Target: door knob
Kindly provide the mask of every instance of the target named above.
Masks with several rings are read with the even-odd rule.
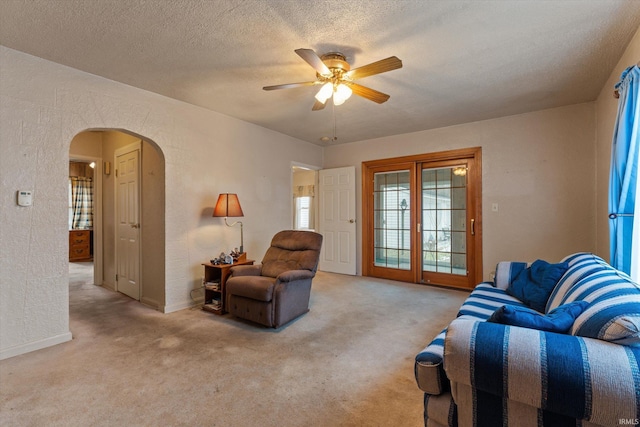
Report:
[[[139,228],[140,226],[140,224],[131,224],[131,227],[134,228]]]
[[[356,221],[354,219],[350,219],[349,221],[350,223],[354,223]]]

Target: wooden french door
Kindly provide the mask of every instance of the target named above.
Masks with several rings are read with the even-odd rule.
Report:
[[[482,277],[481,230],[481,148],[474,148],[367,162],[363,164],[363,275],[410,282],[432,284],[472,289]]]
[[[416,237],[412,225],[416,223],[418,212],[414,209],[417,191],[412,183],[415,179],[417,165],[413,162],[400,162],[391,164],[373,165],[367,168],[367,178],[363,177],[363,186],[367,188],[363,192],[363,217],[365,230],[363,230],[363,275],[410,282],[416,282],[416,258],[413,252]]]

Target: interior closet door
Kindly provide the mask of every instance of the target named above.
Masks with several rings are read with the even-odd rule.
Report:
[[[323,241],[318,270],[351,275],[356,275],[356,225],[355,166],[319,170],[319,209],[320,213],[319,224],[319,231],[323,236]]]
[[[140,149],[138,144],[132,151],[122,152],[127,150],[116,150],[116,218],[117,222],[116,241],[117,290],[136,300],[140,300],[140,197]]]

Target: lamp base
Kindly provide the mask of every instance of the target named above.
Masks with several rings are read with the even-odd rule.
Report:
[[[247,257],[246,252],[243,252],[238,255],[238,257],[233,261],[236,262],[241,262],[246,261]]]

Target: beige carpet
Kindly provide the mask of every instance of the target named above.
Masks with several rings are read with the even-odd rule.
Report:
[[[413,374],[413,358],[454,316],[467,293],[463,292],[384,280],[320,273],[314,278],[310,312],[279,330],[272,330],[250,324],[227,315],[221,317],[195,308],[163,315],[122,295],[91,284],[91,268],[75,263],[70,271],[70,323],[74,339],[70,342],[9,359],[0,362],[0,424],[10,426],[279,426],[422,426],[422,393],[416,386]]]

